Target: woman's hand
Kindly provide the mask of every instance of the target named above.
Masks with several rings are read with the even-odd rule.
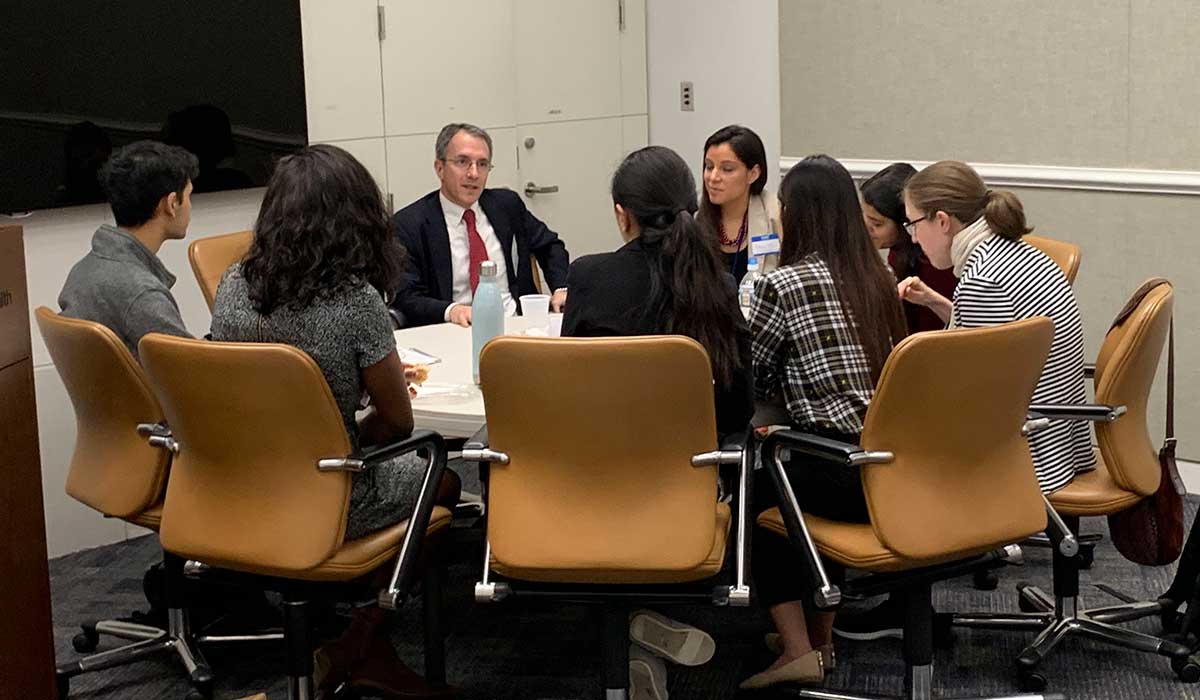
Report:
[[[898,294],[901,299],[908,302],[929,308],[944,322],[948,322],[951,316],[952,302],[948,299],[930,287],[917,276],[910,276],[901,281],[897,287]]]

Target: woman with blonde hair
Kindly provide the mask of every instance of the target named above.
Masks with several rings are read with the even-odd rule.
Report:
[[[1070,284],[1058,266],[1042,252],[1020,240],[1030,232],[1020,200],[1010,191],[988,189],[973,168],[959,161],[940,161],[915,174],[905,186],[906,229],[936,268],[952,268],[959,281],[951,302],[936,295],[918,278],[905,278],[898,287],[901,298],[916,303],[949,305],[949,328],[983,327],[1044,315],[1054,321],[1054,338],[1032,401],[1041,404],[1086,404],[1083,364],[1083,337],[1080,313]],[[1077,472],[1089,470],[1095,465],[1087,423],[1058,421],[1028,438],[1036,472],[1043,492],[1052,492],[1068,484]]]

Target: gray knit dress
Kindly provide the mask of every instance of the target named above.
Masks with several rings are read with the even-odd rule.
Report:
[[[306,352],[321,369],[336,401],[352,445],[358,448],[358,433],[355,415],[364,391],[361,370],[377,363],[395,351],[396,346],[386,306],[378,292],[365,282],[330,297],[319,298],[306,308],[278,307],[265,317],[255,310],[249,298],[249,288],[241,272],[240,264],[235,264],[225,274],[218,288],[214,304],[211,333],[214,341],[271,342],[290,344]],[[355,539],[408,518],[414,510],[426,463],[414,454],[399,457],[354,476],[345,540]]]

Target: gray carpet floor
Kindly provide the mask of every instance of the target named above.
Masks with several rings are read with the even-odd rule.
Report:
[[[464,700],[602,698],[598,675],[597,619],[591,609],[578,606],[549,606],[517,600],[478,606],[471,601],[471,586],[477,578],[478,551],[466,545],[453,555],[447,588],[448,676]],[[60,661],[78,657],[70,643],[80,621],[146,608],[141,588],[142,571],[160,557],[156,537],[149,536],[56,558],[50,562],[56,650]],[[1166,659],[1111,648],[1072,638],[1042,666],[1050,680],[1049,690],[1073,699],[1200,698],[1200,685],[1184,685],[1175,678]],[[676,607],[664,611],[709,630],[717,640],[717,656],[703,667],[670,669],[669,689],[672,700],[773,697],[769,694],[737,694],[737,682],[771,661],[760,640],[769,627],[765,614],[754,609]],[[1032,634],[959,629],[952,648],[936,651],[935,697],[970,697],[1015,693],[1013,660]],[[262,644],[204,650],[217,676],[216,697],[234,699],[265,691],[271,700],[287,698],[281,644]],[[81,699],[183,698],[189,688],[176,660],[166,657],[73,678],[70,697]],[[901,693],[903,667],[898,639],[867,642],[838,641],[838,665],[826,687],[892,694]],[[969,580],[948,581],[934,588],[939,611],[999,611],[1016,609],[1015,583],[1028,580],[1050,591],[1049,551],[1025,548],[1026,564],[1001,570],[1001,587],[992,593],[974,590]],[[1116,602],[1091,584],[1102,581],[1140,599],[1156,597],[1169,583],[1175,567],[1145,568],[1126,562],[1106,540],[1097,547],[1094,567],[1082,574],[1082,601],[1091,606]],[[397,613],[394,641],[402,657],[414,668],[421,668],[420,603],[414,600]],[[1132,623],[1133,628],[1154,634],[1159,630],[1156,618]],[[1084,532],[1104,532],[1103,519],[1086,521]],[[1188,503],[1189,523],[1198,505],[1194,497]],[[101,650],[117,643],[112,639],[101,641]]]

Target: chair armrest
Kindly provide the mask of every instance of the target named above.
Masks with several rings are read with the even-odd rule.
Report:
[[[1126,407],[1122,405],[1113,406],[1101,404],[1031,404],[1028,412],[1037,416],[1048,418],[1074,421],[1111,422],[1116,420],[1126,413]]]
[[[778,448],[810,455],[829,461],[848,465],[881,464],[892,462],[895,456],[890,452],[865,450],[861,446],[809,433],[793,430],[779,430],[769,435],[764,442],[764,454],[772,454]]]
[[[402,329],[405,327],[406,319],[403,313],[396,309],[391,307],[388,308],[388,313],[394,330]]]
[[[1096,367],[1095,363],[1085,363],[1083,367],[1084,377],[1086,379],[1091,379],[1095,377]]]
[[[405,452],[410,452],[423,448],[429,451],[429,459],[413,514],[409,518],[408,526],[388,586],[380,592],[378,600],[381,607],[391,610],[396,610],[402,596],[408,592],[417,574],[417,566],[447,461],[447,453],[444,440],[440,434],[427,430],[419,430],[403,442],[374,451],[363,459],[369,463]],[[392,451],[393,446],[398,450],[401,443],[406,447],[403,451]]]
[[[399,455],[413,452],[428,445],[435,438],[444,452],[444,442],[438,433],[428,430],[416,430],[408,437],[395,442],[359,450],[344,458],[328,458],[318,460],[317,468],[322,471],[341,471],[362,472]]]

